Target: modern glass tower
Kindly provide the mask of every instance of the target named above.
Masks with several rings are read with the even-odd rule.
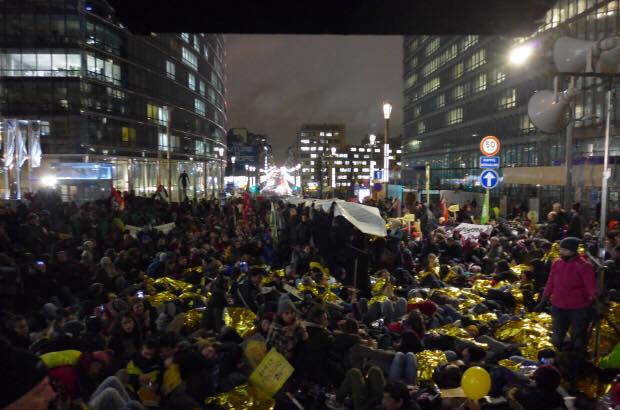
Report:
[[[121,190],[133,190],[139,195],[153,194],[159,186],[172,189],[172,198],[177,200],[179,175],[185,170],[190,176],[188,196],[199,198],[216,194],[222,190],[225,155],[225,88],[223,36],[210,34],[152,34],[148,36],[134,36],[116,19],[114,11],[105,0],[26,0],[0,3],[0,117],[3,121],[4,179],[0,178],[5,194],[14,197],[18,191],[16,186],[17,162],[8,158],[15,129],[27,141],[40,139],[42,154],[41,166],[26,160],[19,171],[22,192],[45,185],[57,184],[66,198],[89,199],[107,194],[111,185]]]

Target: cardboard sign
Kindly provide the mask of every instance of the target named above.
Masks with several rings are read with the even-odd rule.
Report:
[[[278,392],[294,372],[293,366],[273,347],[263,359],[255,370],[250,374],[249,383],[262,391],[272,397]]]
[[[479,225],[475,224],[461,223],[454,229],[459,232],[464,239],[478,239],[481,233],[491,234],[493,227],[490,225]]]
[[[287,284],[284,284],[283,288],[290,294],[294,296],[298,299],[300,300],[304,300],[304,298],[300,291],[297,289]]]
[[[264,341],[259,340],[249,339],[246,345],[244,350],[244,354],[253,369],[256,369],[265,357],[267,353],[267,347]]]

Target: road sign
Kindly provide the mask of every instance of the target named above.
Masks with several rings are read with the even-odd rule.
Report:
[[[480,145],[480,149],[483,155],[491,157],[496,155],[500,150],[500,142],[498,138],[494,136],[486,136],[481,140]]]
[[[498,185],[499,179],[497,172],[491,169],[487,169],[482,172],[480,178],[480,182],[483,187],[487,189],[491,189]]]
[[[481,155],[479,164],[480,163],[479,167],[482,168],[499,168],[500,166],[500,158],[497,156],[490,157],[482,156]]]
[[[383,170],[374,170],[374,180],[383,180]]]

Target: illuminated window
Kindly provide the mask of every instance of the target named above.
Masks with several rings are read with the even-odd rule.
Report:
[[[201,100],[197,98],[195,100],[195,112],[202,116],[205,116],[206,114],[205,107],[205,103]]]
[[[474,80],[473,85],[474,92],[475,91],[481,91],[486,89],[487,78],[486,73],[482,73]]]
[[[184,41],[189,43],[190,40],[189,33],[181,33],[181,37]]]
[[[153,122],[161,125],[165,125],[167,121],[167,112],[162,106],[158,106],[153,104],[147,104],[147,119],[151,122]]]
[[[352,147],[351,146],[350,151],[355,152],[357,151],[357,148],[356,147]]]
[[[499,70],[495,70],[494,73],[494,84],[496,85],[502,83],[506,78],[506,74],[503,72]]]
[[[429,43],[426,47],[425,50],[425,56],[428,57],[438,49],[440,45],[440,38],[438,37],[434,37]]]
[[[480,49],[472,55],[470,57],[468,61],[467,68],[468,72],[469,71],[473,70],[481,66],[485,63],[486,63],[486,58],[485,49]]]
[[[116,85],[121,85],[121,70],[119,65],[115,63],[110,59],[104,59],[97,57],[92,53],[88,53],[87,58],[87,74],[99,80],[103,81],[110,82]]]
[[[461,51],[465,51],[466,50],[478,42],[478,35],[467,35],[461,42]]]
[[[188,76],[188,86],[191,90],[196,91],[196,78],[193,74],[189,73]]]
[[[159,146],[159,150],[164,150],[164,151],[168,149],[168,141],[167,134],[165,133],[160,132],[158,135]]]
[[[302,139],[300,142],[303,144],[309,144],[310,142],[310,140],[308,139]]]
[[[209,56],[209,53],[208,48],[205,44],[203,47],[203,55],[206,60],[208,60]]]
[[[441,94],[437,96],[436,100],[436,104],[437,108],[441,108],[445,106],[445,94]]]
[[[405,88],[408,88],[412,86],[417,82],[418,78],[418,77],[417,73],[413,73],[406,81],[405,84]]]
[[[304,146],[302,148],[301,146],[301,151],[309,151],[310,149],[310,147]]]
[[[504,91],[502,96],[499,98],[498,103],[498,108],[501,109],[505,109],[512,108],[516,106],[516,90],[514,89],[511,89]]]
[[[196,35],[194,35],[193,38],[193,46],[195,50],[199,53],[200,53],[200,45],[198,40],[198,36]]]
[[[421,89],[421,94],[420,96],[422,97],[440,88],[440,78],[438,77],[434,77],[423,85]]]
[[[520,121],[520,128],[521,132],[528,132],[534,130],[535,130],[535,128],[528,115],[526,114],[525,114],[521,116]]]
[[[127,127],[123,127],[122,126],[121,131],[122,142],[128,144],[137,142],[136,141],[136,129],[134,128]]]
[[[206,95],[206,83],[204,81],[200,80],[199,83],[199,87],[200,93],[204,98]]]
[[[453,67],[453,78],[456,79],[460,78],[463,75],[464,71],[464,63],[462,62],[460,62]]]
[[[198,63],[196,55],[188,49],[184,47],[182,49],[182,61],[191,67],[195,69],[199,68],[198,67]]]
[[[166,76],[174,80],[176,76],[175,64],[172,61],[168,60],[166,62]]]
[[[452,97],[454,101],[459,100],[463,98],[465,94],[465,90],[463,85],[458,85],[458,86],[454,88],[452,92]]]
[[[310,154],[310,158],[317,158],[317,154],[313,153],[314,154]]]
[[[452,110],[450,110],[447,114],[447,125],[451,125],[463,122],[463,111],[462,107],[459,107]]]
[[[81,65],[81,54],[76,54],[40,53],[36,54],[30,53],[8,53],[6,54],[0,54],[0,76],[13,77],[28,77],[32,76],[45,77],[72,77],[80,75]]]
[[[195,143],[195,150],[196,154],[200,155],[204,155],[205,153],[205,145],[204,141],[196,140]]]
[[[426,129],[425,125],[423,121],[419,121],[417,125],[417,133],[420,134],[424,133],[426,130]]]

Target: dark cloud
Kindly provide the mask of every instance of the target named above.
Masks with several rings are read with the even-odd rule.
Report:
[[[402,36],[368,36],[226,35],[226,55],[228,127],[245,127],[254,132],[268,135],[275,150],[278,162],[284,160],[285,149],[294,142],[301,123],[337,122],[346,124],[348,141],[355,143],[369,133],[383,131],[383,117],[381,106],[384,99],[390,101],[394,106],[391,123],[391,135],[402,133]]]

